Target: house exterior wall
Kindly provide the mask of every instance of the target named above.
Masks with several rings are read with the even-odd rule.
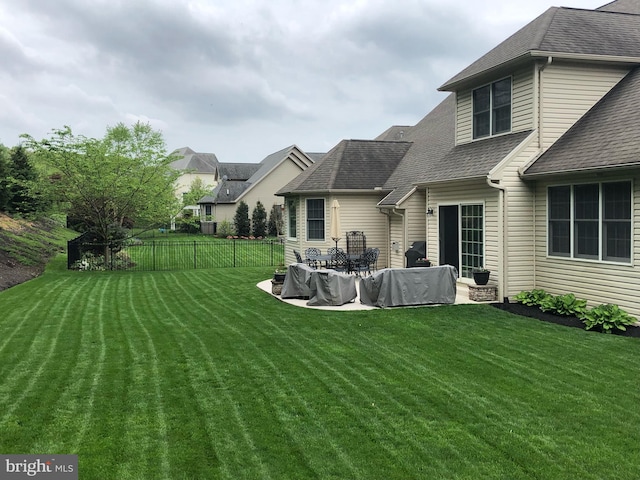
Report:
[[[304,251],[310,247],[316,247],[321,249],[323,253],[330,247],[335,247],[336,243],[330,238],[331,207],[333,200],[337,199],[340,205],[340,215],[342,235],[337,246],[346,250],[346,231],[364,231],[367,247],[380,247],[380,255],[378,261],[378,268],[388,267],[388,233],[386,220],[383,215],[378,211],[377,204],[383,197],[379,194],[349,194],[335,195],[319,194],[317,195],[307,195],[298,197],[297,224],[297,235],[295,239],[287,237],[285,252],[285,260],[288,264],[296,261],[292,250],[297,249],[304,258]],[[325,237],[323,241],[307,240],[306,211],[306,199],[325,199]],[[285,229],[288,224],[289,211],[285,211]]]
[[[388,246],[389,266],[392,268],[404,268],[406,264],[406,258],[404,254],[414,241],[426,241],[426,225],[425,214],[426,192],[423,190],[417,190],[410,195],[402,204],[400,209],[396,209],[395,213],[390,210],[388,212],[389,238],[386,243]]]
[[[512,126],[511,133],[533,129],[535,120],[534,113],[534,70],[531,66],[517,70],[512,76]],[[473,119],[472,96],[473,90],[483,85],[478,85],[472,88],[461,90],[456,93],[456,100],[457,104],[456,111],[456,144],[461,144],[473,141]],[[502,76],[494,80],[506,77]]]
[[[546,149],[551,145],[628,73],[628,68],[617,66],[591,66],[574,64],[567,62],[555,61],[542,70],[540,76],[541,103],[540,112],[540,120],[542,127],[542,146]]]
[[[535,282],[531,288],[543,289],[549,293],[555,295],[570,293],[587,300],[590,307],[596,306],[602,303],[615,303],[632,315],[640,318],[640,305],[637,294],[640,285],[640,172],[632,175],[582,176],[574,175],[549,181],[537,181],[535,188],[535,272]],[[549,185],[572,184],[588,182],[628,180],[632,178],[632,202],[633,206],[632,223],[632,241],[631,264],[626,264],[554,257],[548,256],[547,201],[547,189]]]
[[[428,186],[427,201],[428,206],[434,210],[434,214],[427,216],[426,224],[427,234],[427,253],[433,265],[437,265],[439,261],[439,206],[446,205],[482,204],[484,208],[484,266],[492,271],[489,285],[495,285],[500,281],[498,269],[499,261],[500,237],[498,216],[499,208],[499,192],[488,186],[485,179]]]
[[[175,184],[175,194],[177,198],[181,200],[183,194],[189,191],[194,180],[198,178],[202,179],[203,186],[213,189],[217,184],[214,173],[206,174],[208,173],[185,173],[178,178]]]

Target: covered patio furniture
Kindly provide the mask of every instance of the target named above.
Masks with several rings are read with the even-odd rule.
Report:
[[[372,274],[360,280],[360,300],[362,304],[383,307],[436,304],[455,304],[456,292],[457,271],[454,266],[446,265],[437,267],[420,267],[396,269],[386,268]]]
[[[309,298],[309,290],[308,283],[311,273],[316,270],[305,263],[295,263],[288,266],[286,275],[282,286],[281,295],[282,298]]]
[[[309,294],[309,300],[306,305],[313,306],[337,306],[354,301],[357,296],[356,284],[354,276],[330,270],[314,270],[311,274],[308,280]]]

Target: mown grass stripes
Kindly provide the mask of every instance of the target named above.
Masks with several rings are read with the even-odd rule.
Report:
[[[254,284],[271,275],[271,268],[227,269],[178,272],[66,272],[53,267],[43,277],[0,294],[0,310],[8,313],[0,322],[0,450],[4,453],[78,453],[82,478],[333,479],[481,478],[558,479],[638,478],[640,470],[640,392],[636,366],[640,345],[637,339],[608,336],[522,319],[483,305],[342,312],[307,310],[286,305],[257,289]]]

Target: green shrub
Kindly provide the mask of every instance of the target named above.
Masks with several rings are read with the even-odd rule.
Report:
[[[545,299],[552,296],[545,291],[541,289],[535,289],[530,291],[523,291],[518,294],[514,297],[516,301],[525,305],[530,306],[539,306],[543,303]]]
[[[549,312],[557,315],[568,316],[574,316],[581,318],[587,313],[587,304],[586,300],[576,298],[573,293],[561,295],[555,296],[550,295],[544,299],[540,305],[541,311]]]
[[[230,235],[235,235],[235,231],[231,222],[227,221],[228,220],[224,220],[220,222],[218,222],[217,229],[217,236],[222,237],[226,237]]]
[[[597,326],[601,326],[603,333],[612,333],[613,327],[626,332],[626,327],[634,324],[638,320],[632,316],[615,304],[602,304],[593,308],[583,316],[583,320],[586,331]]]

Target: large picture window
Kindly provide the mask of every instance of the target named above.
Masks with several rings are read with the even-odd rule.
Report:
[[[548,250],[549,255],[630,263],[631,255],[631,182],[613,182],[548,187],[548,233],[549,237]]]
[[[479,88],[473,91],[473,139],[509,132],[511,129],[511,78],[509,77]]]
[[[306,203],[307,225],[307,240],[315,240],[324,241],[325,237],[325,203],[324,199],[307,199]]]

